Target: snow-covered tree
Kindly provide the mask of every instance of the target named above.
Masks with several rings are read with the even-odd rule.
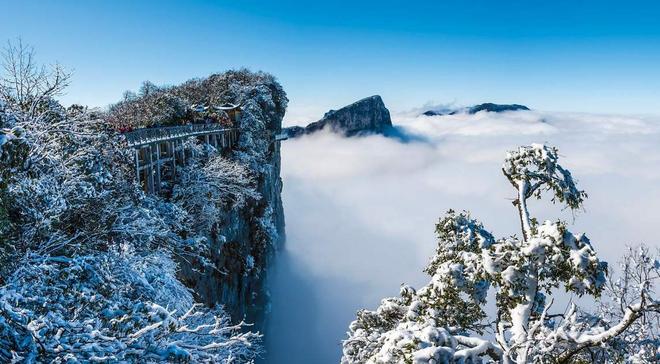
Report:
[[[65,70],[61,65],[57,64],[48,67],[40,65],[36,62],[34,49],[28,45],[24,44],[20,38],[15,42],[9,41],[1,53],[2,59],[2,72],[0,76],[0,98],[6,103],[7,107],[16,111],[22,111],[28,118],[37,118],[48,114],[51,109],[53,98],[61,94],[69,85],[71,73]]]
[[[430,282],[418,290],[404,286],[399,297],[385,299],[376,311],[359,310],[343,344],[342,363],[475,363],[486,361],[513,363],[544,362],[570,362],[583,357],[598,347],[600,358],[621,358],[633,362],[638,359],[658,360],[660,354],[651,348],[657,344],[657,314],[660,305],[653,294],[653,284],[657,281],[659,265],[657,258],[651,258],[646,250],[639,256],[625,258],[645,262],[639,271],[623,270],[622,279],[628,283],[625,294],[620,283],[607,285],[607,264],[599,260],[587,235],[570,233],[566,223],[559,220],[540,222],[529,214],[528,201],[531,197],[542,198],[547,191],[553,203],[560,203],[571,209],[580,209],[586,194],[577,188],[571,174],[558,163],[558,153],[556,148],[535,144],[508,153],[503,168],[504,174],[516,191],[515,204],[522,235],[496,239],[470,213],[449,211],[437,224],[438,246],[435,254],[425,271],[431,276]],[[588,295],[599,298],[604,291],[611,294],[618,310],[603,304],[599,312],[589,314],[573,305],[563,313],[551,313],[553,291],[560,287],[579,296]],[[489,289],[495,290],[496,316],[488,321],[484,308]],[[632,359],[631,348],[644,348],[644,354]],[[641,325],[642,329],[634,332],[636,325]],[[651,322],[640,318],[655,318]]]
[[[249,199],[259,199],[260,195],[256,191],[254,187],[254,178],[246,167],[237,162],[230,160],[214,153],[206,160],[191,164],[179,172],[180,179],[173,189],[172,200],[181,206],[189,214],[195,229],[199,231],[211,231],[214,225],[219,223],[218,218],[221,214],[220,212],[230,207],[242,208]]]

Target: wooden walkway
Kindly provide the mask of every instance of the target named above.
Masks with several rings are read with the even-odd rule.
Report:
[[[174,181],[177,167],[186,166],[186,151],[183,144],[186,139],[192,137],[200,138],[204,143],[212,146],[220,151],[231,148],[238,141],[238,129],[225,127],[218,124],[192,124],[183,126],[148,128],[139,129],[124,134],[129,146],[135,149],[135,164],[137,179],[147,193],[157,193],[161,191],[163,181]]]

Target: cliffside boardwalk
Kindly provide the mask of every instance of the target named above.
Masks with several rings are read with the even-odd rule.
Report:
[[[183,146],[184,140],[191,137],[196,137],[201,139],[207,144],[219,150],[224,150],[232,147],[238,140],[238,128],[229,128],[220,124],[190,124],[190,125],[166,127],[144,128],[124,133],[128,146],[135,149],[135,167],[137,179],[147,193],[159,193],[161,188],[161,182],[175,179],[177,166],[184,166],[186,162],[186,151]]]

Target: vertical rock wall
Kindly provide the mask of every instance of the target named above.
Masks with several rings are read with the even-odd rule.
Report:
[[[267,272],[276,251],[284,241],[284,215],[281,197],[282,183],[280,176],[280,143],[275,141],[275,135],[280,132],[286,104],[286,97],[278,83],[273,82],[237,87],[231,90],[236,103],[241,103],[243,112],[240,123],[240,135],[238,148],[226,157],[236,159],[248,165],[257,178],[257,189],[261,196],[259,200],[251,201],[243,208],[224,211],[218,218],[218,226],[209,233],[208,240],[215,269],[204,269],[193,262],[182,262],[180,276],[202,301],[209,305],[222,304],[233,319],[239,321],[243,319],[256,325],[257,330],[261,329],[269,303],[267,283]]]

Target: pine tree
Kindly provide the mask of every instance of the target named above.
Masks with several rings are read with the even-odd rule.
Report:
[[[568,362],[583,355],[592,348],[603,348],[622,335],[631,324],[645,315],[657,315],[660,305],[653,297],[652,283],[658,279],[659,264],[646,253],[646,259],[637,259],[646,275],[637,274],[640,289],[627,297],[629,304],[619,315],[594,317],[572,305],[563,313],[551,314],[552,293],[561,287],[579,296],[588,295],[598,298],[605,290],[616,298],[616,292],[607,288],[607,263],[600,261],[587,235],[571,233],[566,222],[560,220],[540,222],[529,214],[528,199],[548,197],[552,203],[559,203],[572,210],[580,209],[587,195],[577,187],[569,171],[560,166],[557,148],[534,144],[508,153],[502,171],[516,192],[515,204],[522,235],[497,239],[467,212],[449,211],[437,224],[438,247],[425,271],[431,278],[430,282],[418,290],[404,286],[399,297],[385,299],[376,311],[360,310],[349,328],[348,339],[344,340],[342,363],[476,363],[484,361],[511,363],[546,362]],[[488,321],[484,308],[489,289],[495,293],[497,311],[494,321]],[[619,339],[619,348],[606,353],[601,350],[601,358],[613,358],[629,349]],[[656,330],[641,330],[648,344],[659,343]]]

